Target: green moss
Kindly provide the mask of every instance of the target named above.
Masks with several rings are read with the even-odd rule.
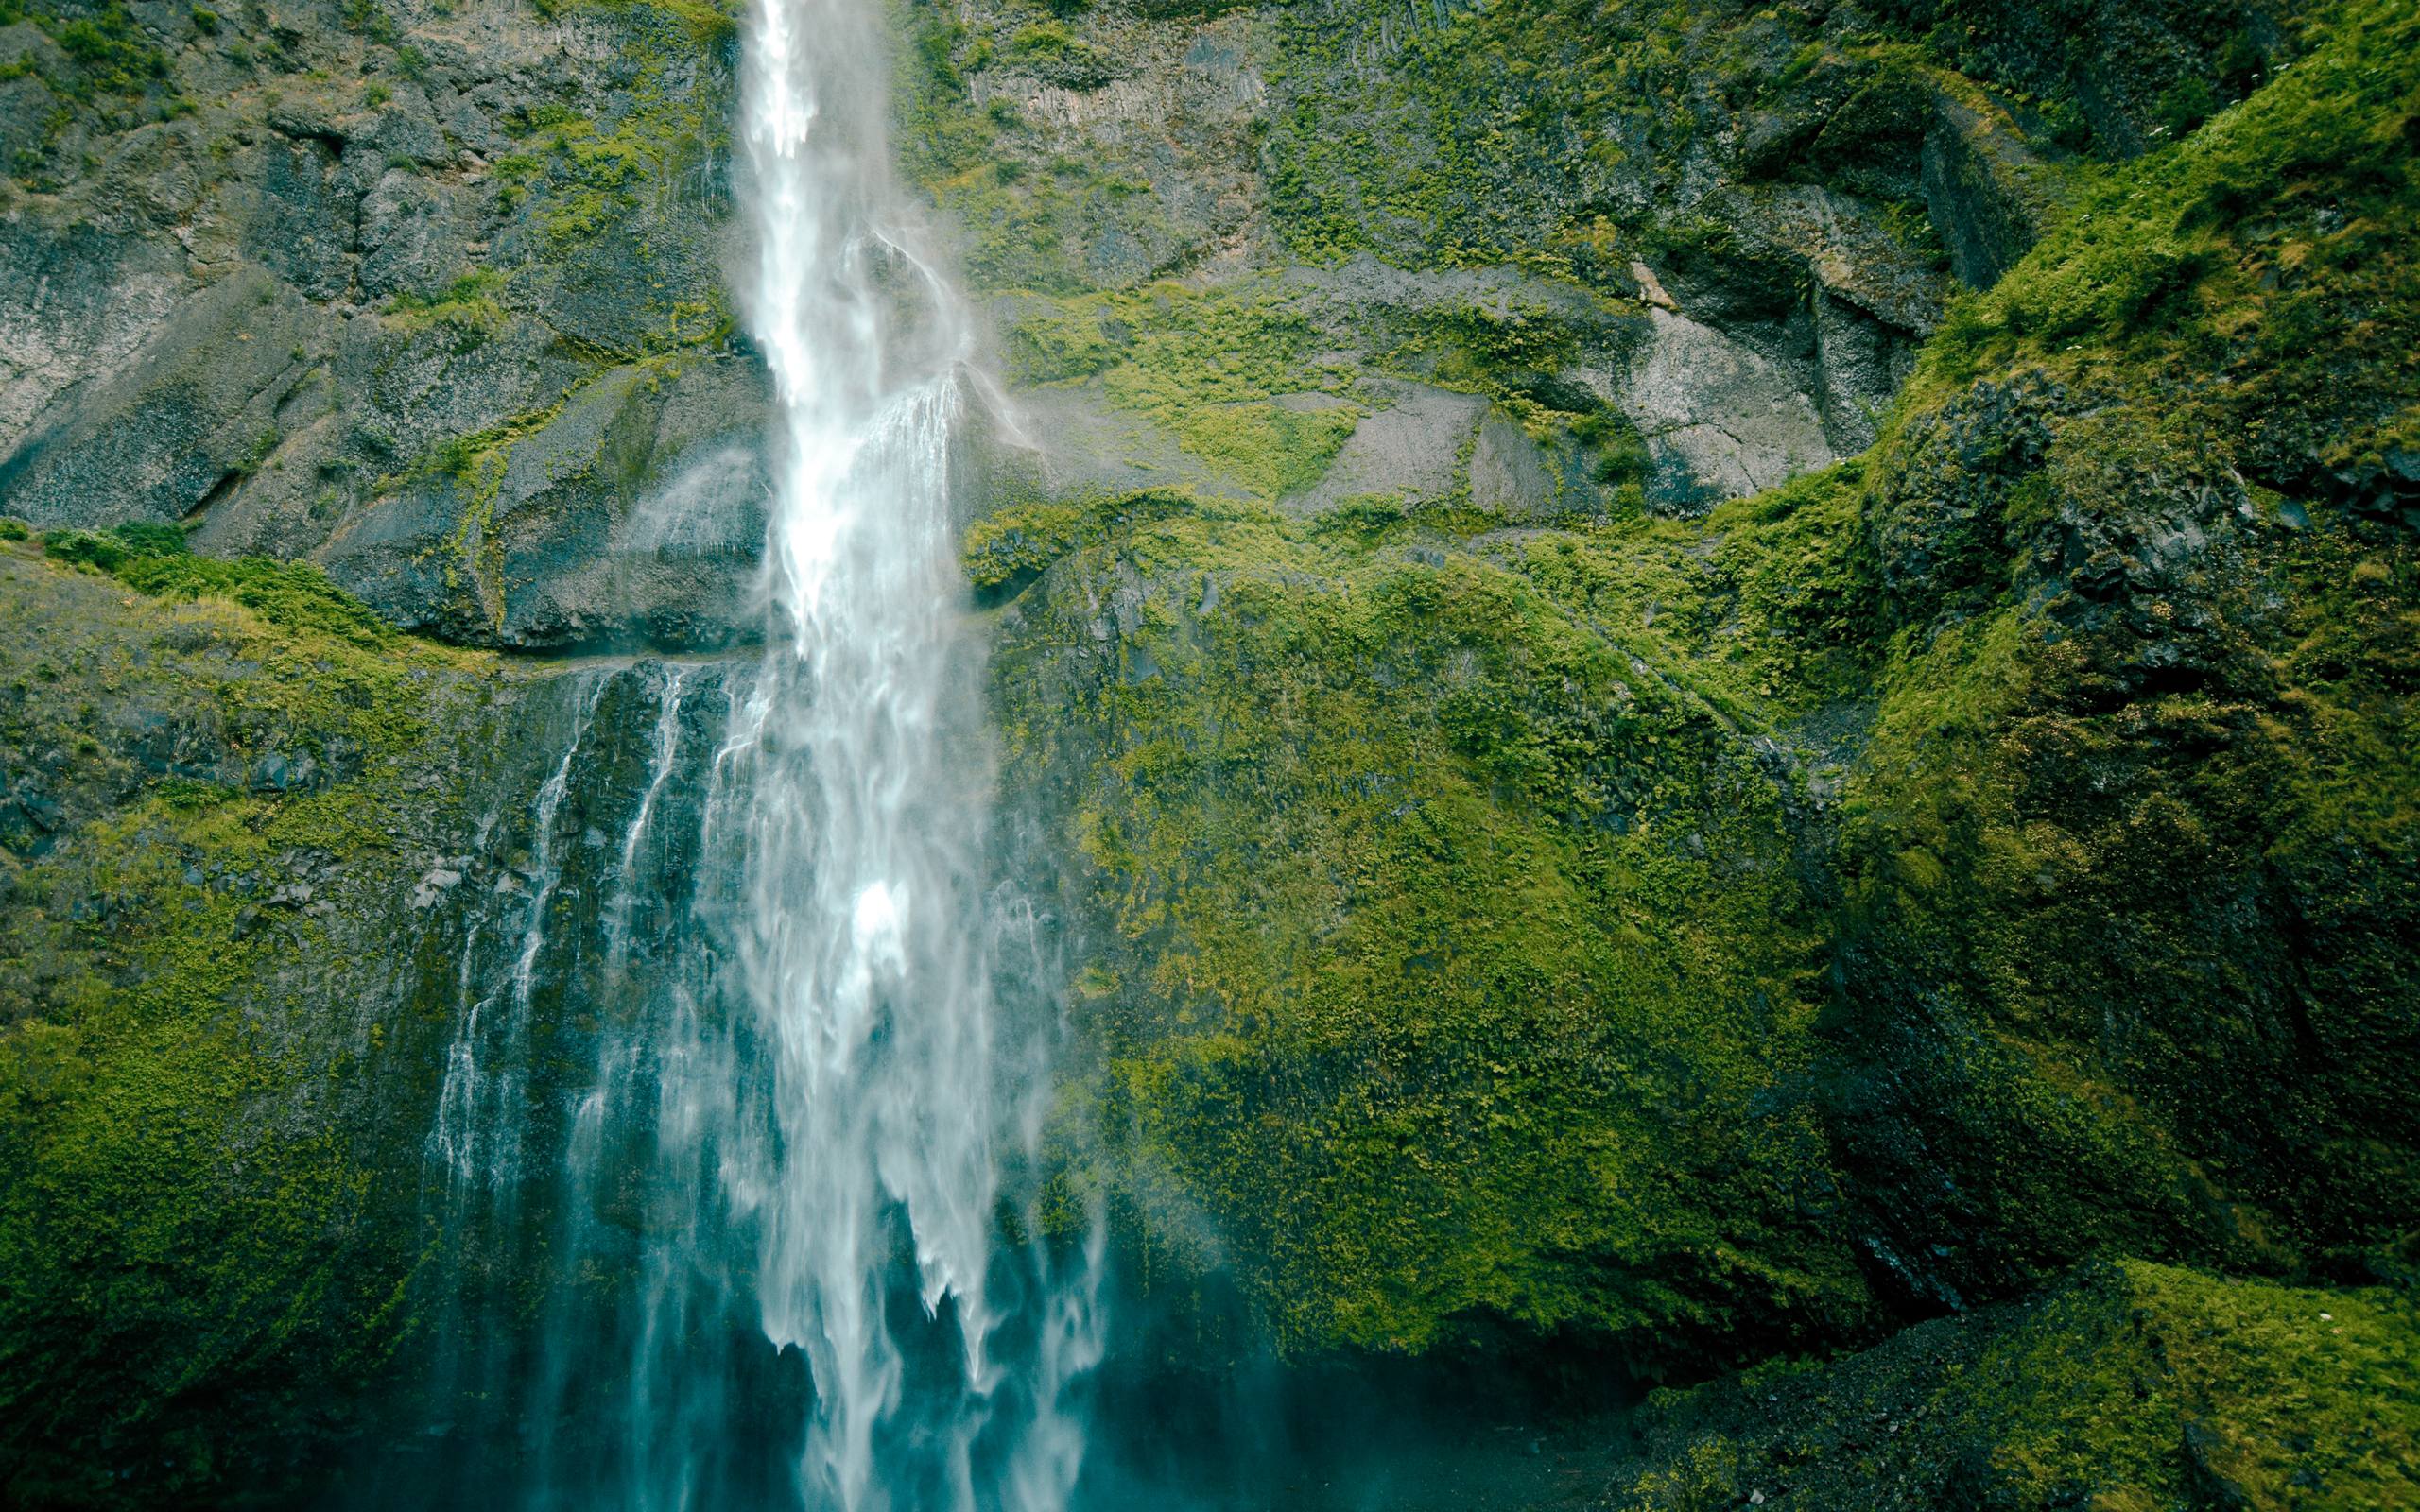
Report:
[[[1080,89],[1098,87],[1115,74],[1110,60],[1101,52],[1075,36],[1063,23],[1052,19],[1023,26],[1010,38],[1007,53],[1010,60],[1032,69],[1063,87]]]
[[[510,277],[496,270],[483,268],[462,275],[432,298],[406,292],[389,299],[386,310],[398,327],[410,332],[439,326],[449,328],[461,337],[457,351],[467,351],[493,335],[510,318],[497,297],[509,286]]]
[[[1646,443],[1632,420],[1565,378],[1592,344],[1619,341],[1622,321],[1636,318],[1634,306],[1569,291],[1561,303],[1499,296],[1483,304],[1392,310],[1372,323],[1374,368],[1438,387],[1487,396],[1533,440],[1547,446],[1574,441],[1586,452],[1590,480],[1625,498],[1632,513],[1644,500],[1638,486],[1651,471]],[[1572,499],[1564,512],[1575,515],[1599,514],[1600,499]]]
[[[147,524],[123,524],[102,532],[70,529],[47,531],[39,540],[44,556],[68,564],[92,566],[112,573],[136,558],[182,552],[185,548],[182,534],[174,526]]]
[[[1880,659],[1876,588],[1861,548],[1862,465],[1852,461],[1764,494],[1720,505],[1699,524],[1631,518],[1599,530],[1535,536],[1507,553],[1508,563],[1614,641],[1664,665],[1737,718],[1760,723],[1866,692]]]
[[[40,77],[61,97],[87,106],[115,98],[141,99],[164,90],[170,61],[128,9],[116,0],[90,8],[60,8],[52,5],[8,0],[0,5],[0,26],[29,19],[51,38],[69,60],[69,67],[59,77],[49,77],[28,60],[23,74]]]
[[[1719,711],[1520,576],[1462,553],[1423,557],[1235,506],[1206,504],[1080,541],[1018,599],[1018,625],[994,662],[1010,769],[1061,828],[1098,935],[1075,1015],[1100,1057],[1086,1097],[1115,1147],[1101,1175],[1177,1276],[1207,1263],[1196,1213],[1286,1349],[1425,1349],[1481,1313],[1624,1336],[1643,1361],[1716,1334],[1715,1349],[1843,1327],[1865,1307],[1862,1285],[1826,1218],[1821,1134],[1786,1091],[1810,1056],[1815,959],[1774,790]]]
[[[1099,372],[1119,361],[1119,347],[1110,336],[1109,311],[1098,302],[1070,301],[1045,306],[1021,308],[1007,331],[1007,376],[1018,383],[1038,385],[1085,378]]]
[[[1300,525],[1223,503],[1108,523],[1084,505],[1033,505],[970,537],[970,576],[1016,609],[995,671],[1012,772],[1081,863],[1078,914],[1093,931],[1076,1007],[1102,1057],[1073,1096],[1114,1146],[1094,1155],[1165,1279],[1219,1258],[1289,1348],[1426,1346],[1481,1312],[1625,1337],[1648,1358],[1685,1338],[1812,1336],[1869,1315],[1825,1203],[1779,1220],[1762,1197],[1838,1181],[1875,1276],[1902,1307],[2011,1295],[2104,1247],[2247,1267],[2358,1263],[2420,1214],[2420,1132],[2386,1080],[2414,1058],[2415,761],[2405,730],[2414,565],[2392,490],[2419,426],[2411,364],[2410,7],[2314,25],[2304,62],[2169,150],[2079,171],[2083,201],[1996,291],[1960,303],[1874,455],[1708,515],[1498,535],[1441,501],[1373,500]],[[1358,375],[1282,289],[1245,284],[1019,301],[1008,343],[1024,382],[1093,385],[1250,492],[1270,498],[1322,461],[1257,408],[1290,391],[1354,401]],[[1319,243],[1319,205],[1279,205],[1301,256],[1378,246],[1462,190],[1414,181],[1465,140],[1437,124],[1457,60],[1514,73],[1523,19],[1497,9],[1413,35],[1372,106],[1272,144],[1281,177],[1312,136],[1418,194],[1389,206],[1356,176],[1338,240]],[[1637,438],[1544,383],[1623,315],[1500,305],[1404,332],[1385,367],[1489,395],[1534,429],[1586,440],[1616,490],[1641,467]],[[1535,75],[1651,80],[1724,42],[1675,20],[1659,41],[1621,26],[1537,40]],[[1512,227],[1402,252],[1570,272],[1625,253],[1582,200],[1559,232]],[[1863,103],[1831,141],[1906,141],[1913,79],[1971,92],[1896,42],[1858,59]],[[1672,222],[1656,255],[1736,260],[1733,227]],[[1753,1042],[1789,1068],[1756,1092],[1734,1057]],[[1242,459],[1291,448],[1312,462],[1294,473]],[[1678,1098],[1697,1109],[1688,1134],[1659,1118]]]
[[[602,125],[557,102],[540,105],[523,113],[517,148],[493,163],[500,199],[508,210],[529,202],[546,239],[545,256],[559,259],[624,225],[648,185],[669,185],[715,162],[728,149],[728,126],[713,91],[696,88],[694,75],[700,61],[718,65],[736,39],[735,11],[711,0],[577,0],[615,16],[620,23],[619,52],[630,76],[621,91],[631,102],[619,116]]]
[[[2411,1052],[2413,979],[2391,942],[2410,928],[2416,885],[2408,864],[2420,779],[2383,688],[2409,660],[2395,636],[2369,639],[2414,587],[2407,550],[2368,581],[2348,578],[2370,551],[2341,537],[2298,543],[2224,601],[2206,658],[2247,658],[2189,688],[2125,693],[2124,648],[2007,609],[1900,649],[1891,669],[1866,775],[1852,788],[1840,842],[1858,1008],[1843,1023],[1862,1054],[1891,1064],[1917,1140],[1870,1139],[1876,1110],[1854,1077],[1843,1120],[1879,1188],[1938,1180],[1944,1164],[1964,1171],[1949,1211],[1931,1215],[1975,1246],[1957,1263],[1969,1285],[2057,1263],[2095,1241],[2245,1261],[2290,1248],[2379,1242],[2420,1206],[2414,1128],[2378,1076]],[[1959,1048],[1916,1057],[1893,1024],[1927,990],[1936,1017],[1958,1013]],[[2306,1025],[2290,1052],[2256,1027],[2283,1017]],[[2212,1104],[2210,1085],[2260,1089],[2253,1108]],[[2267,623],[2258,604],[2273,595],[2305,606],[2283,623]],[[2304,653],[2297,643],[2323,622],[2324,653]]]
[[[984,14],[980,32],[948,8],[923,0],[903,0],[890,8],[895,26],[911,44],[897,55],[892,94],[897,120],[893,134],[908,180],[931,197],[964,237],[959,272],[975,291],[1074,294],[1098,286],[1130,284],[1159,277],[1167,265],[1132,257],[1134,249],[1170,247],[1171,232],[1152,185],[1167,172],[1155,148],[1140,138],[1120,146],[1096,137],[1082,155],[1048,152],[1011,94],[996,94],[977,109],[971,78],[985,69],[1008,67],[1064,89],[1093,90],[1119,73],[1115,49],[1084,41],[1063,12],[1047,19],[1028,10]]]
[[[301,871],[354,916],[405,885],[406,810],[450,800],[441,783],[408,793],[400,775],[429,737],[437,673],[484,663],[354,626],[302,571],[149,553],[112,569],[149,598],[21,556],[6,562],[12,601],[77,616],[76,636],[0,637],[0,662],[16,672],[36,646],[60,655],[65,670],[20,683],[4,735],[32,751],[83,730],[69,764],[47,774],[69,821],[40,856],[12,855],[0,917],[0,1452],[9,1460],[10,1497],[35,1504],[198,1503],[238,1480],[267,1492],[308,1460],[396,1339],[392,1287],[411,1255],[410,1214],[378,1196],[388,1135],[337,1123],[332,1110],[363,1105],[366,1069],[330,1054],[331,983],[344,974],[321,915],[273,889]],[[146,724],[95,710],[166,707],[195,730],[178,759],[224,761],[239,771],[264,752],[315,759],[322,776],[305,790],[252,792],[182,775],[145,784],[127,739]]]
[[[1606,237],[1606,214],[1626,180],[1644,178],[1634,155],[1678,159],[1745,76],[1727,17],[1668,5],[1562,0],[1555,4],[1399,13],[1375,3],[1283,15],[1272,81],[1280,99],[1270,142],[1270,207],[1290,252],[1318,263],[1366,250],[1407,266],[1517,264],[1542,274],[1616,284],[1622,261]]]
[[[736,43],[738,28],[737,7],[725,0],[562,0],[564,4],[582,6],[611,14],[646,18],[651,15],[668,18],[684,30],[690,44],[711,56],[727,50]]]
[[[2413,383],[2404,360],[2419,336],[2420,270],[2405,252],[2420,227],[2411,180],[2411,94],[2419,22],[2406,5],[2342,7],[2313,25],[2310,55],[2252,98],[2223,112],[2184,144],[2095,178],[2041,249],[1988,293],[1966,298],[1925,353],[1914,393],[1930,400],[1989,372],[2036,366],[2068,382],[2128,381],[2160,371],[2207,374],[2191,402],[2222,436],[2318,445],[2331,460],[2355,451],[2411,403]],[[2351,430],[2321,440],[2322,411],[2351,389],[2367,389],[2383,403],[2353,417]]]
[[[1084,511],[1071,504],[1049,503],[1025,506],[999,511],[969,527],[961,541],[961,556],[970,582],[980,594],[1024,583],[1077,546],[1088,523]]]
[[[2420,1500],[2419,1320],[2408,1297],[2385,1290],[2318,1290],[2233,1280],[2129,1261],[2093,1265],[2039,1301],[1923,1328],[1869,1353],[1823,1367],[1772,1368],[1651,1404],[1648,1454],[1623,1471],[1609,1505],[1632,1512],[1742,1505],[1754,1493],[1771,1504],[1869,1507],[1885,1512],[1946,1505],[2144,1507],[2228,1506],[2394,1507]]]
[[[52,531],[43,537],[43,553],[54,560],[95,567],[154,597],[185,600],[214,598],[238,604],[279,628],[337,639],[368,651],[392,650],[401,643],[395,631],[358,601],[331,583],[316,565],[256,557],[231,560],[191,555],[181,529],[172,525],[129,523],[105,532]]]
[[[2102,176],[2073,215],[1991,293],[1969,301],[1925,352],[1914,390],[1872,466],[1864,523],[1897,631],[1877,669],[1878,723],[1841,808],[1836,853],[1844,891],[1835,1124],[1890,1228],[1953,1290],[2003,1290],[2100,1246],[2262,1266],[2387,1243],[2420,1212],[2420,1126],[2379,1077],[2420,1052],[2420,982],[2403,947],[2420,917],[2420,782],[2403,709],[2420,575],[2382,471],[2413,402],[2414,195],[2407,148],[2420,15],[2404,6],[2355,7],[2314,24],[2304,61],[2180,145]]]
[[[245,606],[267,623],[287,630],[321,636],[371,651],[391,651],[401,644],[397,633],[358,600],[337,587],[315,565],[251,557],[231,561],[190,556],[136,559],[116,573],[132,587],[155,596],[180,599],[218,598]]]
[[[896,133],[905,172],[955,218],[969,239],[962,261],[966,282],[977,290],[1018,289],[1071,293],[1086,285],[1077,267],[1084,192],[1063,187],[1055,177],[1019,183],[1014,154],[1000,149],[1000,138],[1017,129],[1013,108],[995,98],[989,112],[976,110],[965,74],[988,60],[988,50],[942,6],[911,4],[894,8],[894,15],[913,46],[902,50],[894,92],[901,119]]]
[[[1353,369],[1322,357],[1324,338],[1279,283],[1268,279],[1198,290],[1175,284],[1057,301],[1026,300],[1010,328],[1009,348],[1018,376],[1029,382],[1097,380],[1114,404],[1150,422],[1219,476],[1258,496],[1272,498],[1315,482],[1364,413],[1349,397]]]
[[[542,225],[558,249],[589,240],[638,202],[635,187],[662,169],[661,154],[680,145],[675,134],[659,129],[666,124],[635,111],[610,135],[600,134],[595,122],[556,110],[530,120],[534,131],[526,147],[497,160],[496,171],[509,205],[530,196],[542,198]]]

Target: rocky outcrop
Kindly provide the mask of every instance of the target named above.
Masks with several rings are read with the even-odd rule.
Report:
[[[2039,237],[2055,198],[2048,169],[2033,157],[2006,115],[1945,94],[1939,100],[1935,124],[1925,136],[1921,161],[1923,194],[1927,209],[1945,246],[1952,270],[1962,283],[1977,288],[1989,287],[2022,257]]]
[[[1720,314],[1670,380],[1782,400],[1794,311],[1786,262],[1710,229],[1641,268],[1619,301],[1494,272],[1295,274],[1265,297],[1140,293],[1084,304],[1214,383],[1333,387],[1369,409],[1326,467],[1372,477],[1359,432],[1426,405],[1474,485],[1438,508],[1383,491],[1269,504],[1169,492],[1016,506],[969,536],[970,571],[1003,612],[994,688],[1016,790],[1067,862],[1109,1148],[1091,1152],[1158,1277],[1217,1270],[1298,1346],[1438,1347],[1510,1312],[1541,1329],[1612,1328],[1626,1359],[1704,1356],[1688,1322],[1715,1312],[1761,1339],[1976,1308],[2049,1283],[2092,1251],[2325,1280],[2396,1275],[2420,1136],[2379,1078],[2416,1057],[2409,742],[2400,740],[2411,542],[2392,512],[2262,490],[2284,439],[2386,469],[2413,394],[2399,345],[2351,316],[2410,325],[2394,236],[2412,210],[2406,164],[2359,146],[2399,119],[2404,17],[2347,28],[2276,87],[2043,238],[1936,337],[1866,457],[1676,520],[1599,522],[1476,507],[1487,437],[1589,436],[1592,460],[1617,443],[1599,385],[1696,310]],[[2261,208],[2303,203],[2308,140],[2342,146],[2329,272],[2309,277]],[[1392,390],[1322,367],[1373,329],[1428,384]],[[1549,1236],[1505,1218],[1510,1197],[1569,1180]],[[1640,1153],[1695,1194],[1683,1219],[1627,1159]],[[1115,352],[1086,356],[1105,392],[1152,393]],[[1716,1280],[1666,1244],[1686,1232],[1737,1268]],[[2247,343],[2222,383],[2197,368],[2226,330]],[[1812,399],[1785,416],[1810,449],[1829,442]],[[1728,1188],[1694,1162],[1708,1151],[1763,1177]],[[1504,1279],[1484,1305],[1452,1289],[1478,1272]],[[1351,290],[1357,325],[1304,291]]]
[[[24,518],[45,525],[179,522],[228,494],[279,446],[279,417],[306,377],[308,350],[324,340],[325,321],[307,301],[260,268],[246,268],[181,301],[123,370],[102,376],[64,403],[56,397],[44,407],[43,428],[22,438],[9,461],[10,507]]]
[[[763,396],[759,374],[735,360],[675,359],[614,369],[568,393],[546,421],[341,520],[318,554],[332,576],[397,625],[457,641],[533,650],[639,644],[713,646],[752,635],[756,620],[752,571],[764,535]]]
[[[0,487],[9,512],[45,525],[185,523],[203,550],[317,560],[399,623],[489,645],[718,644],[746,632],[755,504],[747,469],[700,467],[701,458],[752,437],[761,381],[729,345],[723,165],[732,32],[717,12],[573,8],[534,26],[516,8],[487,6],[397,21],[308,10],[250,43],[216,23],[116,21],[157,68],[122,80],[53,60],[21,82],[65,94],[61,128],[20,158],[0,227],[0,257],[16,266],[0,321]],[[700,488],[727,488],[712,540],[674,545],[648,512],[664,498],[694,502]],[[136,104],[167,118],[131,126],[122,111]]]
[[[1736,1505],[1914,1512],[1949,1505],[2031,1506],[2096,1500],[2141,1500],[2152,1504],[2252,1507],[2308,1500],[2350,1506],[2393,1502],[2411,1485],[2409,1419],[2380,1405],[2403,1395],[2394,1372],[2416,1322],[2408,1294],[2385,1287],[2343,1292],[2225,1280],[2158,1265],[2105,1263],[2088,1267],[2040,1298],[1926,1324],[1876,1349],[1824,1367],[1776,1371],[1688,1395],[1650,1411],[1643,1446],[1609,1477],[1599,1504],[1631,1512]]]
[[[1810,904],[1789,865],[1781,769],[1668,662],[1634,655],[1598,626],[1545,536],[1495,560],[1430,538],[1365,545],[1332,521],[1167,496],[1087,521],[1059,521],[1061,555],[1005,608],[994,670],[1010,813],[1024,816],[1080,950],[1078,1096],[1100,1111],[1068,1159],[1115,1195],[1140,1270],[1179,1298],[1219,1269],[1287,1350],[1447,1349],[1485,1312],[1539,1331],[1613,1328],[1640,1358],[1737,1346],[1699,1332],[1709,1309],[1735,1319],[1737,1339],[1811,1336],[1850,1325],[1867,1304],[1815,1124],[1792,1091],[1813,1051],[1800,981],[1808,938],[1772,921],[1802,918]],[[1050,521],[1038,509],[1016,541],[997,522],[986,537],[1028,564],[1050,553]]]
[[[1856,133],[1835,122],[1827,163],[1871,163],[1866,138],[1884,140],[1891,169],[1845,187],[1758,181],[1714,141],[1645,146],[1618,171],[1554,162],[1528,180],[1503,175],[1524,153],[1560,150],[1523,130],[1484,172],[1504,194],[1484,232],[1422,235],[1412,203],[1473,190],[1435,163],[1449,106],[1407,60],[1406,46],[1479,44],[1489,26],[1444,8],[1399,19],[1378,9],[1332,4],[1319,18],[1251,25],[1233,10],[1034,21],[974,7],[928,37],[910,163],[968,232],[967,272],[993,291],[1011,354],[1084,309],[1177,275],[1193,297],[1253,302],[1277,272],[1365,413],[1277,490],[1173,428],[1136,391],[1040,365],[1011,396],[1033,414],[1040,487],[1062,497],[1156,486],[1270,498],[1314,512],[1363,497],[1483,507],[1520,520],[1701,508],[1825,466],[1869,444],[1922,336],[1939,318],[1944,278],[1936,257],[1889,228],[1883,198],[1916,196],[1925,91],[1893,76],[1910,122],[1883,110]],[[1487,328],[1514,311],[1560,326],[1556,350],[1508,351]],[[1125,351],[1146,375],[1192,385],[1183,351],[1144,341]],[[1060,77],[1075,53],[1132,60],[1097,77]],[[1440,389],[1495,406],[1493,423],[1465,403],[1425,397]],[[1394,184],[1392,175],[1434,169],[1441,180]],[[1531,232],[1567,227],[1550,251]]]
[[[1816,399],[1800,388],[1790,371],[1757,352],[1667,307],[1650,307],[1649,332],[1616,390],[1622,410],[1645,437],[1656,468],[1648,497],[1666,513],[1692,513],[1720,499],[1744,497],[1836,460]]]

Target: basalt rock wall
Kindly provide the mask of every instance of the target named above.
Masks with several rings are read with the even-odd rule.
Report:
[[[1882,1493],[2025,1506],[2118,1496],[2359,1505],[2408,1468],[2415,1040],[2413,759],[2415,28],[2410,7],[1395,5],[895,7],[897,146],[984,313],[989,369],[960,457],[969,611],[989,616],[1001,881],[1031,904],[1065,990],[1063,1095],[1043,1147],[1067,1216],[1106,1208],[1138,1378],[1261,1359],[1524,1358],[1682,1382],[1753,1369],[1653,1417],[1609,1505],[1876,1504]],[[11,9],[0,32],[0,511],[35,528],[2,544],[0,1258],[9,1494],[34,1504],[196,1503],[304,1485],[427,1382],[448,1296],[526,1322],[555,1290],[543,1179],[501,1228],[458,1206],[439,1138],[464,1018],[498,993],[527,1005],[529,1041],[505,1071],[540,1151],[567,1138],[604,1023],[685,966],[701,854],[626,841],[651,789],[692,836],[756,613],[764,380],[727,303],[733,18],[706,5]],[[2251,1446],[2280,1393],[2325,1404],[2330,1430],[2278,1460]],[[2066,1361],[2086,1414],[1959,1383]],[[1863,1482],[1836,1462],[1877,1435],[1914,1446]],[[2308,1352],[2286,1321],[2333,1306],[2355,1332]]]

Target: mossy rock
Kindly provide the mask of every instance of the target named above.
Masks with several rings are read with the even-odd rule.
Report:
[[[407,1282],[427,1249],[422,1160],[454,1010],[464,934],[480,901],[456,888],[486,805],[536,784],[527,768],[550,679],[508,678],[492,659],[407,640],[305,566],[190,557],[171,529],[127,527],[0,546],[0,1474],[13,1504],[67,1506],[216,1505],[302,1495],[369,1421],[380,1385],[421,1324]]]
[[[1926,1324],[1865,1353],[1829,1364],[1778,1362],[1693,1392],[1659,1394],[1642,1423],[1647,1451],[1621,1474],[1603,1504],[1628,1512],[1667,1512],[1749,1504],[1804,1512],[2068,1506],[2372,1508],[2420,1502],[2420,1316],[2405,1291],[2295,1288],[2129,1261],[2092,1263],[2042,1298]]]
[[[1832,1207],[1837,1177],[1804,1093],[1819,981],[1810,907],[1792,865],[1782,782],[1713,700],[1650,665],[1518,573],[1416,531],[1294,524],[1247,506],[1205,505],[1085,532],[1006,610],[993,678],[1014,808],[1035,814],[1076,868],[1070,885],[1084,954],[1071,1011],[1088,1061],[1078,1085],[1099,1145],[1070,1156],[1134,1216],[1136,1239],[1182,1277],[1227,1264],[1283,1349],[1424,1349],[1479,1314],[1630,1339],[1645,1357],[1692,1345],[1727,1350],[1855,1326],[1867,1297]]]
[[[2420,780],[2407,709],[2420,541],[2369,493],[2340,491],[2324,459],[2392,429],[2420,396],[2411,367],[2378,343],[2420,312],[2410,249],[2420,208],[2405,149],[2420,18],[2397,5],[2338,12],[2294,71],[2169,152],[2127,168],[1928,347],[1910,403],[1871,463],[1864,524],[1890,640],[1874,738],[1844,801],[1840,831],[1841,999],[1830,1022],[1837,1128],[1905,1281],[1937,1299],[2000,1291],[2100,1247],[2273,1266],[2385,1245],[2420,1218],[2420,1126],[2387,1083],[2420,1058],[2420,982],[2408,943],[2420,922]],[[2279,238],[2276,219],[2314,196],[2360,210],[2311,243]],[[2277,259],[2309,260],[2307,278],[2266,275]]]

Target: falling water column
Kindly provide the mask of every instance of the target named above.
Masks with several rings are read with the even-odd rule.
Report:
[[[976,643],[968,635],[948,519],[950,435],[969,348],[960,301],[916,243],[888,169],[884,46],[867,0],[758,0],[747,39],[741,120],[756,261],[742,301],[777,396],[766,661],[732,744],[752,773],[741,971],[773,1068],[769,1127],[735,1143],[734,1192],[760,1227],[756,1281],[768,1336],[809,1358],[818,1401],[804,1474],[809,1500],[841,1508],[1063,1505],[1075,1462],[1055,1398],[1087,1350],[1027,1347],[1018,1360],[994,1360],[995,1148],[1004,1077],[1033,1058],[1000,1056],[979,869],[986,818]],[[954,1363],[938,1383],[891,1320],[904,1269],[931,1326],[955,1334]],[[1043,1309],[1063,1317],[1068,1299],[1042,1297]]]

